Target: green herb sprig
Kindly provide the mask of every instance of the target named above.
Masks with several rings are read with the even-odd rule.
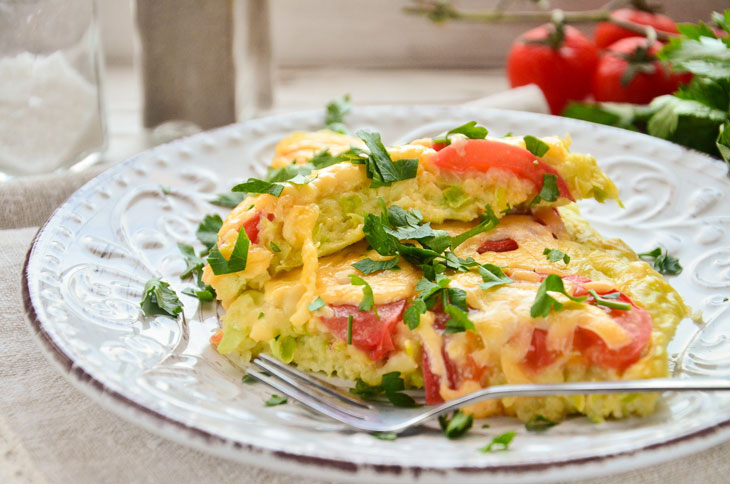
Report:
[[[412,408],[420,406],[411,397],[403,392],[405,385],[404,381],[400,376],[400,372],[395,371],[384,374],[379,385],[370,385],[359,378],[356,382],[356,386],[349,391],[365,400],[372,400],[383,394],[393,405],[400,407]]]

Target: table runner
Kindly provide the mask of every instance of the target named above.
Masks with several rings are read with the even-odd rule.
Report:
[[[41,355],[23,319],[20,292],[21,268],[30,243],[38,228],[61,202],[86,181],[102,171],[103,165],[85,171],[26,178],[0,184],[0,483],[87,483],[110,482],[190,483],[209,482],[292,483],[302,479],[218,458],[159,437],[112,414],[78,391]],[[687,483],[718,484],[727,482],[730,474],[730,442],[698,454],[641,470],[585,481],[598,484],[638,483],[645,484]],[[487,107],[512,107],[545,113],[545,103],[532,88],[471,103]],[[315,484],[322,481],[306,480]]]

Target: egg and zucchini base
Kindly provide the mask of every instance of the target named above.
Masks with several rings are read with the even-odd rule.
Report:
[[[344,162],[313,172],[315,179],[308,184],[284,186],[281,196],[256,195],[246,198],[228,217],[219,234],[219,249],[227,258],[240,229],[252,239],[244,272],[216,275],[206,266],[204,280],[215,288],[225,310],[222,329],[211,338],[219,352],[244,365],[262,351],[305,370],[378,385],[386,373],[398,372],[408,388],[424,388],[428,404],[453,399],[491,385],[650,378],[667,376],[667,345],[688,309],[669,284],[621,240],[601,238],[580,215],[571,197],[617,198],[616,188],[589,156],[569,154],[566,141],[548,137],[549,152],[539,159],[553,166],[570,190],[553,202],[535,201],[538,186],[514,173],[493,166],[481,173],[455,170],[446,173],[430,139],[389,149],[393,160],[417,156],[419,163],[417,177],[372,189],[362,166]],[[557,421],[571,414],[584,414],[594,420],[652,413],[657,398],[655,394],[507,398],[474,404],[464,410],[478,417],[503,414],[528,420],[539,415]],[[327,147],[335,154],[358,140],[324,133],[311,136],[297,133],[278,146],[274,166],[300,163]],[[391,234],[422,229],[429,221],[431,234],[446,234],[452,244],[437,256],[424,250],[426,238],[395,242]],[[502,217],[493,216],[487,229],[478,217],[487,205]],[[251,213],[258,214],[255,241],[245,224]],[[456,205],[445,193],[458,187],[466,201]],[[520,137],[498,141],[524,147]],[[279,251],[268,250],[272,241]]]
[[[247,287],[259,289],[272,276],[301,266],[308,257],[330,255],[363,239],[363,214],[379,212],[381,202],[388,206],[396,205],[406,210],[420,210],[425,222],[440,223],[449,220],[470,221],[478,219],[488,205],[500,217],[505,210],[523,208],[533,202],[541,189],[544,175],[557,174],[559,195],[554,201],[539,200],[538,206],[560,206],[574,199],[594,198],[600,201],[619,198],[617,188],[590,156],[569,151],[570,139],[543,138],[549,149],[541,158],[533,157],[528,162],[531,178],[499,166],[484,170],[464,170],[443,156],[458,150],[459,142],[437,153],[430,139],[417,140],[409,144],[389,147],[387,151],[393,161],[419,160],[416,176],[373,189],[365,165],[343,162],[310,171],[305,183],[285,183],[279,196],[263,193],[249,195],[227,216],[219,233],[219,248],[225,259],[230,257],[242,226],[251,239],[246,270],[219,278],[206,269],[207,277],[225,303]],[[293,164],[306,166],[314,156],[324,150],[335,156],[352,147],[365,147],[361,139],[326,131],[314,133],[296,133],[282,140],[277,146],[272,169],[281,169]],[[510,149],[525,146],[521,137],[479,141]]]

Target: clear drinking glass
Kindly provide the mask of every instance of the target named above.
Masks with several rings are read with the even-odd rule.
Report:
[[[102,58],[96,22],[96,7],[93,0],[0,0],[0,179],[14,176],[46,173],[65,168],[85,166],[96,161],[106,145],[106,130],[102,92]]]

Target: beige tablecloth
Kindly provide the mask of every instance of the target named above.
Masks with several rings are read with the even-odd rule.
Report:
[[[118,482],[191,483],[222,482],[281,483],[302,482],[302,479],[259,469],[214,457],[158,437],[121,419],[107,411],[72,387],[40,354],[23,319],[19,291],[22,264],[29,245],[38,227],[67,196],[102,168],[98,167],[86,172],[23,179],[0,184],[0,483],[113,483]],[[596,484],[640,483],[680,483],[717,484],[730,482],[730,443],[718,446],[700,454],[641,470],[589,481]],[[510,106],[535,111],[544,110],[544,103],[528,90],[482,101],[482,105]]]

